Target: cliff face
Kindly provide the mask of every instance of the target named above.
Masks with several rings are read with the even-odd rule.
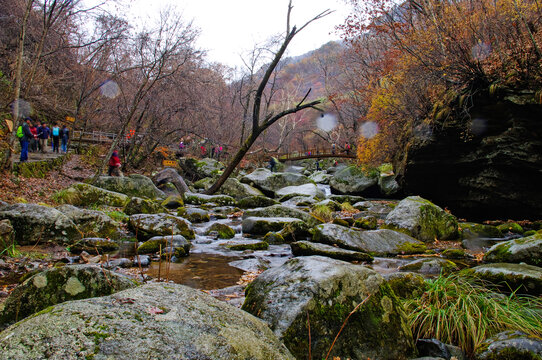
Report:
[[[407,194],[415,194],[431,200],[450,209],[454,215],[472,220],[503,219],[542,219],[542,106],[536,103],[533,94],[505,94],[495,98],[487,95],[472,98],[473,105],[469,110],[468,116],[451,115],[455,120],[449,118],[436,125],[431,140],[411,147],[407,155],[407,160],[402,179],[403,188]]]

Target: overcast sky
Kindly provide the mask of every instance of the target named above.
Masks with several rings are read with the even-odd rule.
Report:
[[[147,21],[149,16],[157,16],[160,10],[168,5],[174,5],[177,9],[187,20],[193,20],[194,25],[202,30],[197,45],[208,52],[208,60],[218,62],[231,66],[241,66],[240,55],[252,49],[255,44],[260,44],[272,36],[285,31],[288,0],[131,0],[129,4],[131,13],[135,14],[136,20]],[[343,23],[348,13],[348,7],[343,0],[293,0],[293,9],[291,17],[291,25],[300,26],[319,13],[327,9],[336,10],[333,14],[313,23],[297,35],[290,45],[288,55],[293,56],[299,55],[319,47],[330,40],[339,38],[335,30],[335,26]]]

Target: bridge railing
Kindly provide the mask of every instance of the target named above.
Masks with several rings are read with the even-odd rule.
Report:
[[[282,160],[286,160],[294,158],[318,158],[318,156],[327,157],[331,157],[335,155],[338,157],[343,157],[347,154],[345,150],[341,148],[336,148],[334,152],[331,148],[330,149],[312,148],[314,149],[309,149],[302,151],[294,151],[286,153],[280,153],[276,154],[277,159]],[[347,157],[354,157],[355,153],[351,148]]]

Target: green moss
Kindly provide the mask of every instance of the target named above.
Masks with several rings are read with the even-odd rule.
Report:
[[[285,243],[285,240],[281,234],[276,232],[269,232],[264,236],[263,240],[268,243],[271,244],[281,244]]]
[[[510,232],[519,234],[523,234],[524,230],[523,229],[519,224],[512,222],[508,222],[497,226],[497,230],[498,229],[502,232]]]
[[[398,251],[399,251],[404,254],[415,254],[424,253],[427,249],[426,245],[422,243],[405,242],[397,247]]]
[[[349,222],[344,219],[338,218],[334,218],[332,222],[332,224],[340,225],[342,226],[349,227]]]
[[[164,238],[156,240],[148,240],[142,244],[137,248],[137,253],[140,254],[144,254],[155,253],[159,251],[161,246],[162,250],[163,249],[167,246],[167,240]]]
[[[464,250],[462,249],[447,249],[443,251],[441,255],[445,258],[448,259],[462,259],[466,257],[466,254]]]
[[[214,223],[209,229],[207,233],[208,235],[210,231],[214,231],[218,232],[219,236],[219,238],[224,239],[230,239],[234,237],[235,235],[235,231],[230,227],[224,224],[218,223]]]

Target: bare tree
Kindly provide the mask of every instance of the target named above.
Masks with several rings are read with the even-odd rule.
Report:
[[[322,18],[332,12],[330,10],[326,10],[317,15],[298,29],[295,26],[290,30],[290,16],[292,5],[290,0],[288,8],[286,37],[273,59],[267,68],[252,98],[252,130],[243,144],[232,159],[222,174],[217,180],[205,193],[212,194],[216,192],[228,178],[261,134],[269,127],[282,118],[288,115],[293,114],[308,108],[317,108],[316,106],[322,102],[320,100],[316,100],[306,103],[305,102],[310,92],[310,88],[307,92],[304,98],[294,106],[286,109],[276,114],[270,111],[262,112],[262,101],[270,102],[270,97],[265,100],[265,90],[288,46],[294,37],[302,30],[312,22]]]

